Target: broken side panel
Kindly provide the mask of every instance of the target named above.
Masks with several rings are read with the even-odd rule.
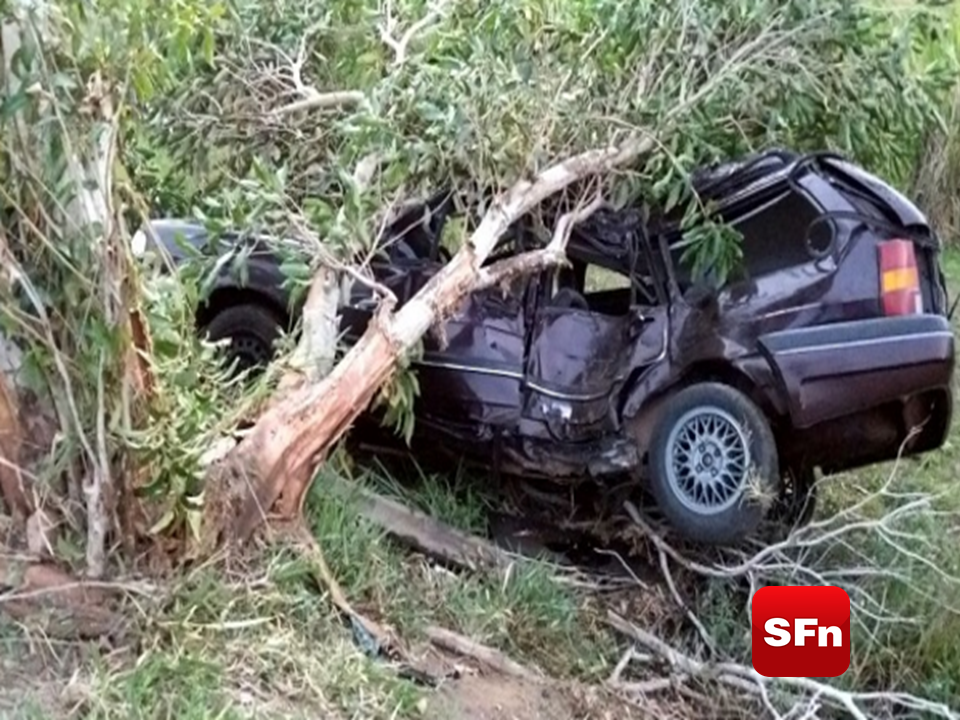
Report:
[[[524,349],[526,331],[523,312],[525,282],[519,280],[505,295],[499,287],[470,295],[457,314],[444,323],[441,332],[432,331],[425,336],[423,357],[417,364],[421,393],[418,399],[417,413],[432,420],[441,422],[452,430],[458,427],[470,432],[481,426],[516,429],[520,415]]]
[[[616,430],[618,425],[613,401],[616,390],[627,369],[626,364],[636,323],[635,315],[610,316],[579,309],[547,306],[540,309],[532,335],[527,365],[523,415],[527,425],[540,424],[544,428],[538,433],[530,433],[561,441],[584,441]]]

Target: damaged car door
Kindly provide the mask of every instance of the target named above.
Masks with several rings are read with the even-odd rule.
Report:
[[[514,431],[519,423],[524,363],[524,352],[527,329],[523,310],[527,281],[520,277],[505,291],[499,287],[471,294],[464,301],[459,311],[445,322],[440,330],[430,332],[424,339],[424,354],[416,364],[420,380],[420,394],[417,411],[420,421],[445,432],[464,436],[472,440],[489,440],[504,431]]]
[[[613,315],[591,310],[584,294],[577,288],[557,282],[565,273],[548,273],[540,290],[541,298],[533,318],[529,350],[526,362],[523,415],[529,430],[523,434],[561,442],[574,442],[594,439],[617,428],[613,396],[622,378],[634,334],[639,328],[636,314],[632,312]]]
[[[621,470],[636,463],[635,448],[626,447],[621,431],[620,402],[625,386],[633,382],[663,351],[666,316],[665,308],[646,303],[631,286],[632,279],[625,274],[577,260],[573,255],[573,272],[562,270],[543,275],[539,290],[540,301],[532,318],[530,342],[525,369],[523,435],[532,438],[541,438],[575,454],[573,448],[589,447],[592,455],[587,464],[590,474]],[[591,270],[599,277],[591,280]]]

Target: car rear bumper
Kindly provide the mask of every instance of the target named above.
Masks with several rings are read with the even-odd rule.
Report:
[[[955,345],[954,334],[948,320],[939,314],[876,318],[782,331],[762,336],[759,340],[760,351],[770,364],[784,397],[794,428],[804,428],[940,389],[945,390],[949,399],[947,411],[952,412],[952,384],[955,362]]]

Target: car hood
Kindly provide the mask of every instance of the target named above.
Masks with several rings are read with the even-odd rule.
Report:
[[[188,253],[183,246],[185,244],[198,250],[207,244],[209,234],[203,224],[193,220],[173,218],[149,219],[134,235],[131,241],[131,248],[135,257],[143,257],[149,249],[158,245],[169,253],[173,258],[178,260],[187,257]]]

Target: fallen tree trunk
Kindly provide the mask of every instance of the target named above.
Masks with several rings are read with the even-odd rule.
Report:
[[[300,508],[317,463],[372,401],[377,391],[392,375],[399,359],[413,348],[430,328],[451,315],[468,294],[516,271],[561,261],[570,226],[600,205],[597,201],[582,211],[563,216],[548,249],[516,258],[516,265],[498,268],[496,274],[481,266],[510,226],[526,213],[557,192],[586,177],[632,161],[651,150],[654,144],[648,136],[633,136],[617,147],[587,151],[550,167],[531,180],[520,181],[497,199],[463,249],[396,313],[382,312],[375,316],[362,338],[323,380],[302,385],[268,408],[227,460],[234,482],[240,485],[241,509],[221,504],[210,532],[236,542],[244,542],[284,494],[284,509]]]
[[[515,564],[517,558],[509,552],[482,538],[462,532],[418,511],[409,508],[401,503],[358,487],[352,487],[358,495],[358,511],[362,516],[387,532],[397,540],[433,558],[470,570],[476,570],[482,567],[493,567],[503,571]]]

